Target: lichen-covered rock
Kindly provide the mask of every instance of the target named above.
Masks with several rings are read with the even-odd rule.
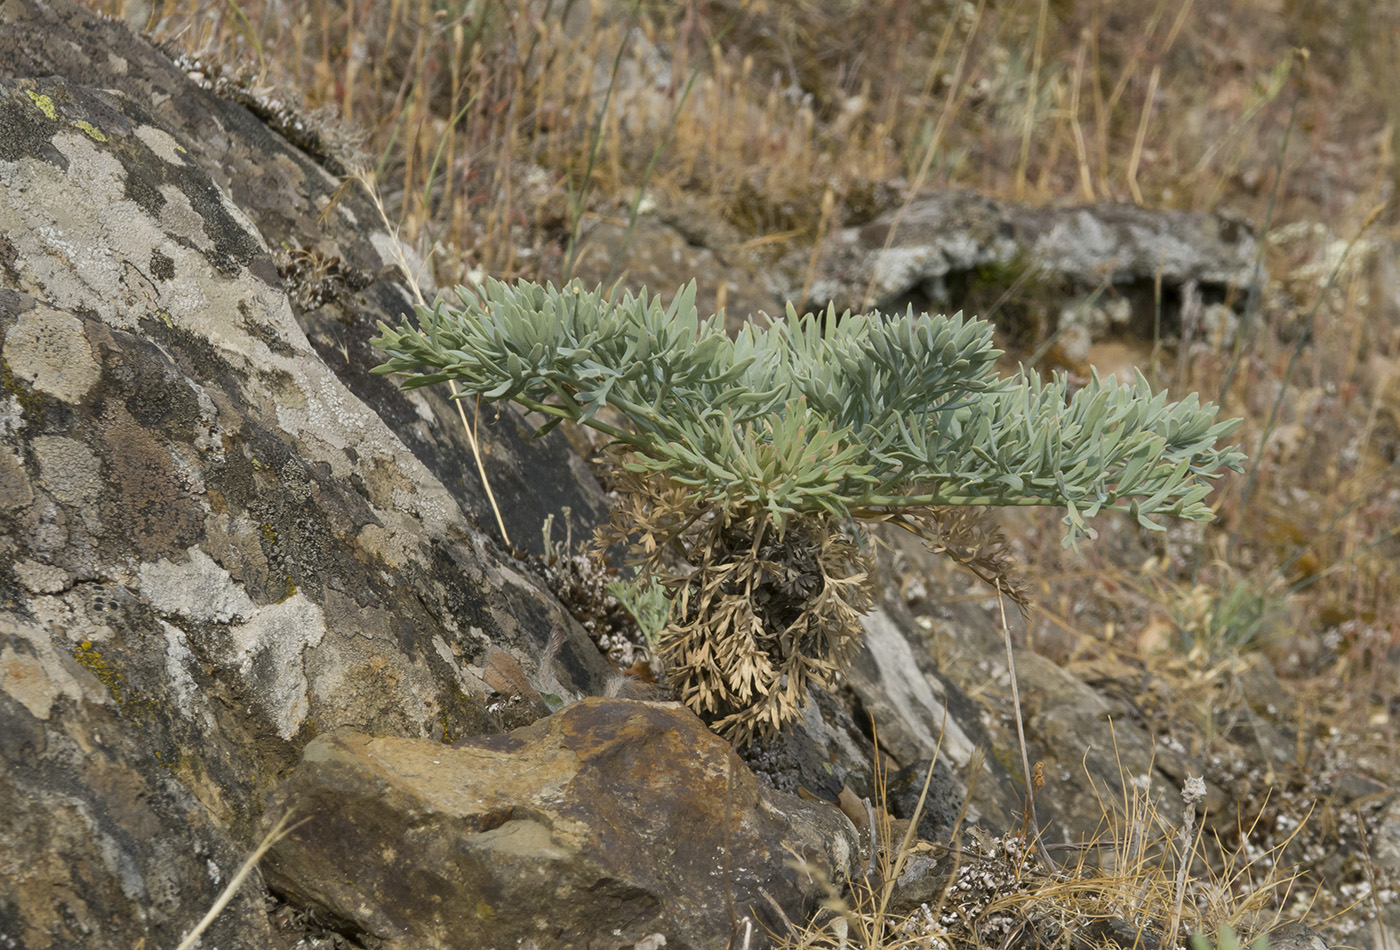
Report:
[[[0,932],[24,948],[173,946],[204,911],[242,858],[267,790],[294,764],[305,741],[330,728],[449,739],[499,728],[479,665],[488,646],[512,653],[530,673],[554,632],[565,634],[549,677],[568,697],[601,689],[610,668],[556,601],[475,529],[457,499],[328,368],[302,334],[263,236],[195,158],[194,140],[161,124],[130,95],[49,78],[0,80],[0,590],[0,855]],[[210,932],[221,947],[269,945],[259,897],[250,892]]]
[[[720,948],[749,920],[752,946],[762,946],[764,928],[783,929],[769,898],[792,920],[803,920],[824,895],[819,880],[838,882],[849,872],[858,845],[855,830],[839,810],[761,787],[729,747],[682,705],[589,698],[511,734],[462,740],[449,749],[431,742],[340,733],[315,739],[275,799],[269,823],[288,809],[305,822],[274,846],[264,869],[272,886],[342,922],[342,927],[402,948],[550,947],[624,947],[661,933],[668,948]]]
[[[215,186],[187,202],[177,196],[164,214],[169,221],[194,221],[216,194],[245,215],[266,245],[256,264],[269,284],[287,289],[295,316],[312,347],[345,387],[378,415],[443,484],[466,513],[492,537],[498,537],[493,509],[476,471],[456,407],[442,391],[402,392],[392,380],[368,372],[379,360],[369,343],[379,319],[394,322],[413,305],[411,297],[395,279],[394,242],[362,188],[342,186],[341,159],[328,144],[335,136],[313,128],[277,100],[240,95],[255,111],[214,94],[210,87],[225,84],[198,63],[173,61],[119,23],[67,1],[7,0],[0,15],[0,74],[18,78],[57,75],[77,84],[111,90],[150,117],[131,133],[164,163],[194,167]],[[602,495],[585,466],[559,433],[536,442],[516,412],[491,410],[471,420],[480,427],[485,467],[513,546],[538,552],[543,515],[569,506],[578,525],[589,528],[607,515]],[[159,254],[125,272],[119,283],[127,293],[156,300],[172,278],[171,262]],[[12,270],[4,236],[0,234],[0,274]],[[252,323],[272,347],[280,346],[275,332]]]

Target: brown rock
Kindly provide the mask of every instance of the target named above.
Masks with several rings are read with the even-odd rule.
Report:
[[[831,880],[843,879],[855,854],[857,834],[839,810],[762,788],[729,747],[678,704],[593,698],[509,734],[470,738],[450,747],[429,741],[341,733],[316,739],[275,798],[269,823],[290,807],[307,822],[274,848],[263,870],[272,886],[297,902],[318,905],[356,930],[400,948],[513,948],[532,940],[540,947],[622,947],[661,933],[668,948],[724,946],[746,917],[769,927],[782,927],[764,895],[770,895],[791,921],[802,921],[824,894],[813,875],[787,866],[796,858]],[[756,947],[764,928],[754,927]]]

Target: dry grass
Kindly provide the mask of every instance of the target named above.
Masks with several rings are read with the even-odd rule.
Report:
[[[1103,777],[1088,776],[1092,787],[1102,789],[1100,829],[1080,845],[1060,849],[1069,857],[1051,863],[1026,827],[995,837],[977,828],[963,829],[961,815],[948,842],[932,843],[914,838],[918,809],[904,830],[889,818],[883,800],[878,803],[872,867],[843,889],[831,888],[823,912],[810,923],[778,936],[784,950],[931,950],[991,946],[1121,946],[1131,944],[1181,946],[1188,934],[1219,934],[1227,928],[1248,938],[1265,933],[1282,920],[1279,910],[1296,886],[1297,875],[1281,858],[1299,830],[1264,849],[1208,839],[1195,811],[1205,787],[1179,789],[1188,807],[1181,825],[1172,825],[1159,810],[1162,791],[1120,773],[1121,800],[1113,798]],[[920,859],[938,858],[935,872],[947,879],[935,897],[911,909],[895,885],[905,870]]]
[[[1241,708],[1240,655],[1259,654],[1277,671],[1297,713],[1278,715],[1299,741],[1294,776],[1272,776],[1295,801],[1264,800],[1260,780],[1240,787],[1269,825],[1300,810],[1323,769],[1357,769],[1395,783],[1400,636],[1400,309],[1391,272],[1400,208],[1390,198],[1400,180],[1400,3],[1152,0],[1028,0],[1022,3],[880,0],[864,4],[715,0],[669,4],[444,0],[163,0],[148,21],[155,36],[242,71],[251,86],[293,90],[328,117],[348,149],[359,137],[389,215],[446,285],[473,274],[558,279],[571,265],[585,219],[631,220],[649,204],[736,266],[756,267],[794,249],[807,257],[809,280],[823,265],[815,246],[831,230],[895,207],[922,187],[963,186],[1033,202],[1129,200],[1157,207],[1236,210],[1264,233],[1269,283],[1230,336],[1199,327],[1153,347],[1146,370],[1179,395],[1198,389],[1242,417],[1254,468],[1218,492],[1218,523],[1150,536],[1112,521],[1081,554],[1060,552],[1054,514],[1012,525],[1040,606],[1027,641],[1062,663],[1124,662],[1162,686],[1137,697],[1170,735],[1199,756],[1219,755],[1229,745],[1219,718]],[[1121,883],[1099,881],[1104,894],[1169,893],[1171,860],[1148,872],[1139,863]],[[1236,827],[1211,826],[1226,854],[1254,847]],[[108,12],[123,13],[124,0],[89,0]]]
[[[435,262],[445,281],[478,267],[496,276],[556,277],[580,213],[623,213],[644,183],[658,201],[678,196],[724,226],[718,237],[765,248],[808,244],[838,223],[866,218],[899,198],[901,186],[963,185],[1035,201],[1133,199],[1176,207],[1209,208],[1227,202],[1261,221],[1291,105],[1300,104],[1298,146],[1286,166],[1284,205],[1317,218],[1348,210],[1355,192],[1389,176],[1387,110],[1373,108],[1378,90],[1400,83],[1374,10],[1358,2],[1340,18],[1359,34],[1361,55],[1386,75],[1373,84],[1319,53],[1304,71],[1289,44],[1357,40],[1302,10],[1292,22],[1245,2],[1227,17],[1186,0],[1137,0],[1131,3],[1042,2],[1004,5],[888,0],[842,8],[813,3],[721,2],[676,4],[313,0],[309,2],[166,0],[149,17],[154,34],[204,56],[248,66],[255,81],[298,91],[307,104],[365,132],[380,184],[406,234],[445,251]],[[1361,166],[1322,172],[1299,164],[1320,152]],[[1345,156],[1321,145],[1339,130],[1364,146]],[[97,5],[120,13],[123,0],[100,0]]]

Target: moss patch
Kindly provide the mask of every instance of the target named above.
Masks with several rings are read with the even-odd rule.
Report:
[[[44,420],[47,401],[39,392],[24,383],[17,377],[4,359],[0,356],[0,391],[6,395],[15,397],[24,413],[25,417],[38,428],[42,428]]]

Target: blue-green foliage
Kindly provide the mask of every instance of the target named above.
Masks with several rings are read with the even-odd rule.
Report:
[[[1232,928],[1227,925],[1221,928],[1217,940],[1214,945],[1207,936],[1197,933],[1191,934],[1190,943],[1192,950],[1268,950],[1269,941],[1266,934],[1261,934],[1251,943],[1246,947]]]
[[[842,518],[933,506],[972,505],[1063,505],[1068,545],[1087,531],[1086,519],[1105,509],[1132,512],[1146,527],[1157,528],[1154,515],[1209,520],[1208,479],[1242,464],[1241,452],[1216,446],[1240,421],[1215,422],[1216,408],[1192,395],[1177,404],[1152,391],[1140,373],[1130,386],[1095,378],[1072,395],[1063,376],[1046,382],[1033,370],[1004,379],[997,376],[991,326],[982,320],[928,315],[797,315],[793,310],[766,329],[750,324],[731,340],[720,316],[699,319],[693,282],[667,305],[646,295],[613,299],[572,282],[561,289],[526,282],[510,285],[492,280],[476,289],[457,288],[459,304],[418,309],[418,325],[381,326],[374,344],[386,354],[376,372],[403,374],[406,389],[455,379],[463,397],[513,401],[531,410],[593,426],[630,447],[629,466],[689,488],[695,500],[732,512],[767,511],[780,529],[794,514],[826,512]],[[626,425],[609,424],[598,416],[605,405],[626,418]]]

